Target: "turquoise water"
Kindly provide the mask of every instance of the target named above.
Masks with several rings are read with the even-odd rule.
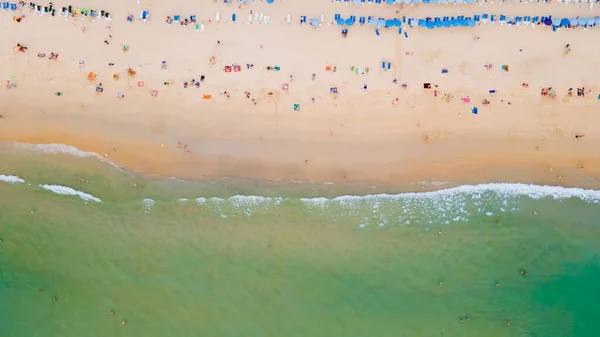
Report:
[[[597,336],[600,265],[600,191],[499,184],[452,188],[438,192],[334,198],[343,186],[284,184],[250,181],[189,182],[132,174],[92,157],[82,158],[66,154],[42,154],[28,150],[0,152],[0,264],[0,317],[2,336],[443,336]],[[79,195],[59,195],[63,193],[86,193]],[[23,183],[8,175],[20,176]]]

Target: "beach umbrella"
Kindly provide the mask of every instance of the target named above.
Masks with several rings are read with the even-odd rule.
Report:
[[[411,2],[411,0],[403,0],[404,4],[410,4]]]
[[[443,24],[440,18],[436,18],[434,22],[435,26],[439,28],[440,28],[444,25]]]
[[[468,19],[467,24],[468,22],[468,26],[473,27],[474,27],[476,23],[474,19]]]
[[[451,24],[450,20],[446,20],[442,21],[442,23],[445,28],[449,28],[451,25]]]
[[[600,25],[600,16],[595,18],[595,23],[596,25]]]
[[[475,1],[473,0],[466,0],[465,2],[468,4],[471,4]]]
[[[579,18],[579,22],[578,20],[579,25],[584,26],[587,24],[587,19],[585,18]]]
[[[385,21],[385,25],[386,27],[390,27],[394,26],[394,20],[390,19],[389,19]]]
[[[378,22],[378,26],[383,27],[385,26],[385,19],[379,19]]]
[[[451,20],[451,25],[455,27],[459,25],[459,20],[454,18],[454,19]]]
[[[275,0],[266,0],[267,3],[272,4],[274,1]]]
[[[369,20],[369,25],[373,27],[376,27],[378,22],[377,21],[376,19],[373,19]]]
[[[570,24],[574,26],[578,25],[578,19],[576,18],[571,18],[570,20]]]
[[[345,20],[345,24],[348,26],[352,26],[354,23],[354,21],[350,18],[349,18]]]
[[[456,0],[456,3],[459,4],[463,4],[464,2],[464,0]]]
[[[431,2],[431,0],[423,0],[422,2],[426,4]]]
[[[415,19],[409,19],[409,24],[412,28],[413,27],[417,26],[417,20]]]
[[[569,24],[570,22],[568,18],[563,18],[561,21],[561,26],[565,27],[569,26]]]
[[[413,5],[414,4],[416,4],[420,3],[421,0],[412,0]]]
[[[426,27],[426,21],[423,19],[419,19],[418,22],[418,26],[421,27]]]
[[[394,4],[395,2],[395,0],[386,0],[386,3],[390,5]]]
[[[435,27],[435,25],[433,21],[427,21],[426,25],[428,29],[434,29]]]
[[[342,26],[345,24],[345,20],[342,18],[340,18],[336,20],[337,25]]]
[[[466,27],[468,24],[466,19],[461,19],[460,21],[460,25],[464,27]]]
[[[437,3],[440,1],[438,0],[431,0],[432,3]]]
[[[587,26],[594,26],[594,18],[588,18],[587,21]]]
[[[310,25],[313,26],[319,26],[320,23],[318,19],[314,18],[312,18],[310,22]]]
[[[560,26],[561,22],[562,21],[558,18],[554,18],[552,21],[552,25],[556,27]]]
[[[394,26],[399,27],[403,26],[402,25],[402,21],[400,19],[396,18],[393,20]]]
[[[361,4],[361,0],[354,0],[353,3],[358,6]]]
[[[552,20],[551,18],[547,18],[544,20],[544,24],[547,26],[551,26],[552,24]]]

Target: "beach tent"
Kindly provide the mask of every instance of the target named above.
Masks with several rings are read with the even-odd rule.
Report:
[[[340,19],[337,19],[336,23],[338,24],[336,25],[343,26],[345,24],[345,20],[343,18],[339,18]]]
[[[594,26],[594,18],[588,18],[587,21],[587,25],[590,26]]]

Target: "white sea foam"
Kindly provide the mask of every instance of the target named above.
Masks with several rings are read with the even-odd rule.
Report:
[[[69,195],[81,197],[80,198],[85,201],[92,201],[100,203],[103,202],[98,198],[94,196],[74,189],[69,187],[58,185],[38,185],[42,188],[60,195]]]
[[[322,205],[331,201],[349,204],[365,200],[398,199],[427,199],[442,198],[463,195],[470,195],[472,199],[477,199],[481,198],[481,193],[489,192],[493,192],[498,194],[505,198],[513,196],[527,196],[534,199],[546,198],[550,198],[558,200],[562,199],[577,198],[590,203],[600,203],[600,190],[594,190],[578,188],[568,188],[557,186],[544,186],[524,184],[504,183],[489,183],[491,184],[468,185],[464,185],[452,188],[435,191],[425,192],[415,192],[396,194],[384,194],[360,196],[355,196],[347,195],[330,199],[326,198],[303,198],[299,199],[305,204]]]
[[[103,162],[108,163],[118,168],[118,166],[106,158],[99,154],[94,152],[83,151],[73,146],[62,144],[55,143],[47,144],[13,143],[18,148],[30,150],[46,154],[67,154],[82,158],[89,157],[95,158]]]
[[[0,175],[0,181],[12,184],[25,183],[25,180],[17,176],[11,175]]]

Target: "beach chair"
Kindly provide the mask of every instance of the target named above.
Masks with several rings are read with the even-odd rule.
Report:
[[[382,69],[385,69],[386,67],[386,62],[384,61],[382,61]]]
[[[482,21],[483,23],[487,23],[489,18],[489,14],[483,14],[482,17]]]
[[[9,3],[7,2],[3,2],[2,5],[2,9],[6,12],[9,7]]]
[[[231,19],[234,24],[236,21],[236,14],[235,13],[233,14],[232,15]]]
[[[370,4],[371,4],[375,1],[373,0],[368,0],[367,2]]]
[[[387,70],[390,70],[391,68],[391,62],[387,62]]]
[[[529,16],[524,16],[523,21],[524,24],[527,25],[531,25],[531,17]]]
[[[302,24],[306,23],[307,19],[307,17],[305,16],[301,16],[300,19],[300,23]]]
[[[13,3],[11,3],[10,6],[11,11],[13,11],[13,12],[17,10],[17,4]]]
[[[490,20],[492,24],[496,24],[498,22],[497,15],[493,14],[492,13]]]
[[[350,18],[352,22],[356,22],[356,16],[352,15],[351,14]]]
[[[404,33],[405,39],[408,39],[409,37],[408,33],[405,31]]]
[[[341,18],[341,14],[334,14],[334,20],[336,21]]]
[[[141,11],[140,15],[140,19],[144,21],[146,21],[150,19],[150,11],[148,10],[143,10],[145,11]]]
[[[539,17],[540,16],[536,16],[532,18],[531,23],[534,28],[535,26],[536,25],[540,22]]]
[[[515,24],[517,25],[521,25],[523,20],[523,18],[519,16],[515,17]]]
[[[398,34],[401,35],[402,33],[402,28],[399,28],[398,30]]]
[[[363,16],[362,15],[359,19],[359,23],[360,25],[364,25],[366,22],[366,18]]]
[[[382,0],[375,0],[376,5],[377,4],[381,4],[382,2]]]
[[[379,30],[377,29],[375,29],[375,32],[378,37],[380,34]]]

